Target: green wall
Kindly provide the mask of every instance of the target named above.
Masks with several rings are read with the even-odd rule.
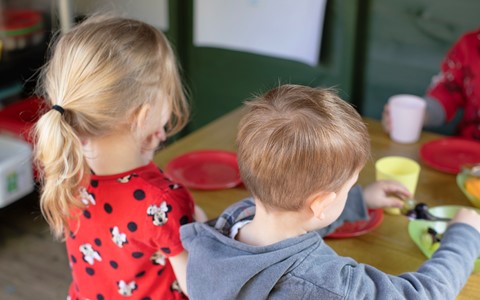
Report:
[[[280,83],[296,83],[314,86],[322,85],[327,86],[335,86],[345,99],[349,100],[353,83],[353,67],[356,43],[355,44],[358,11],[359,7],[356,1],[347,1],[329,0],[327,5],[321,53],[318,65],[314,67],[298,62],[231,50],[200,47],[195,47],[192,42],[193,1],[189,0],[176,7],[179,11],[175,16],[175,21],[181,24],[168,34],[176,41],[176,48],[182,63],[186,85],[189,87],[193,106],[193,115],[189,130],[193,130],[237,107],[254,94],[262,92]]]
[[[366,27],[364,33],[363,56],[359,58],[361,64],[357,76],[359,83],[357,93],[361,102],[360,107],[361,113],[369,117],[380,118],[385,103],[392,94],[407,93],[423,96],[433,76],[438,73],[441,61],[451,45],[455,42],[462,33],[480,26],[480,0],[401,0],[370,0],[363,19]],[[433,130],[445,133],[453,133],[453,123],[448,126]]]

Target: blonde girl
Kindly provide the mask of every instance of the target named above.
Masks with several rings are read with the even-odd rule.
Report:
[[[55,237],[65,240],[71,266],[73,281],[69,290],[70,299],[166,299],[184,299],[186,253],[179,239],[179,226],[193,220],[194,204],[186,189],[166,178],[151,160],[156,147],[169,136],[179,131],[188,121],[188,106],[180,80],[175,57],[168,42],[162,33],[151,26],[139,21],[114,17],[96,16],[88,19],[59,38],[53,47],[51,57],[43,69],[39,87],[50,109],[43,114],[35,128],[35,157],[41,172],[41,207]]]

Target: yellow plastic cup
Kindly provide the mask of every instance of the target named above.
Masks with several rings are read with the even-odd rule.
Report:
[[[421,170],[420,166],[416,161],[409,158],[404,157],[400,156],[388,156],[380,159],[375,163],[376,175],[376,180],[392,180],[397,181],[404,185],[408,189],[413,196],[416,189],[419,176]],[[396,215],[400,214],[400,208],[386,208],[385,211],[390,214],[394,214]]]

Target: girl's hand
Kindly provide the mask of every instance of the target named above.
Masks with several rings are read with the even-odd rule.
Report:
[[[384,105],[384,109],[382,113],[382,121],[381,119],[382,126],[383,128],[386,133],[389,133],[391,129],[391,122],[390,111],[388,103]]]
[[[201,223],[208,221],[208,218],[206,214],[203,210],[203,209],[196,205],[195,204],[194,217],[195,221],[198,222],[203,222]]]
[[[402,208],[405,202],[401,199],[406,199],[412,196],[405,186],[400,183],[396,181],[386,180],[380,180],[370,184],[363,189],[363,196],[367,207],[372,209],[381,208]]]

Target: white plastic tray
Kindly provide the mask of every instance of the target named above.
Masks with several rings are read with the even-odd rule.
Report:
[[[33,191],[34,185],[32,167],[32,149],[30,144],[22,140],[5,135],[0,135],[0,208],[5,206],[17,200]]]

